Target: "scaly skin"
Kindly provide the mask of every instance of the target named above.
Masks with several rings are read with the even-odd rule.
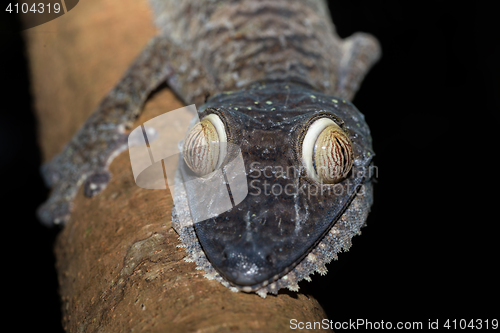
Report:
[[[80,185],[84,184],[86,196],[96,195],[105,188],[111,177],[108,167],[113,158],[126,147],[127,130],[138,115],[149,93],[165,81],[186,103],[200,106],[200,116],[215,112],[225,119],[228,132],[240,133],[229,137],[241,147],[248,174],[252,162],[259,161],[261,170],[274,165],[288,165],[300,171],[300,141],[311,119],[320,114],[335,118],[351,136],[358,163],[354,167],[364,170],[369,167],[372,155],[370,133],[361,114],[349,103],[368,70],[381,54],[376,40],[367,34],[357,33],[343,41],[337,36],[324,2],[319,0],[295,1],[284,0],[262,1],[167,1],[151,0],[160,34],[152,40],[113,89],[62,152],[43,168],[45,179],[53,189],[50,198],[39,210],[39,218],[46,225],[66,223],[70,216],[72,202]],[[241,212],[227,212],[214,219],[200,222],[193,227],[184,227],[177,223],[175,217],[183,212],[177,206],[173,223],[192,259],[207,272],[207,276],[244,291],[256,291],[262,296],[285,287],[296,290],[297,282],[315,271],[325,272],[324,263],[329,262],[343,248],[348,248],[352,237],[364,223],[372,201],[370,180],[363,173],[359,176],[354,175],[340,184],[346,188],[348,182],[358,185],[365,184],[365,191],[357,195],[347,191],[346,196],[307,198],[299,194],[290,198],[267,199],[256,203],[254,196],[245,198]],[[245,264],[255,264],[260,268],[259,278],[245,284],[230,274],[235,270],[227,265],[234,255],[250,247]],[[235,229],[244,221],[253,227],[247,230],[253,240],[236,246],[236,240],[229,235],[223,242],[212,223],[227,216]],[[270,255],[266,263],[258,261],[255,248],[266,242],[283,243],[284,254],[276,255],[278,247],[266,248]],[[302,172],[294,180],[299,187],[310,182]],[[277,239],[276,233],[294,235]],[[213,96],[206,105],[202,106],[207,96]],[[255,227],[266,220],[266,228]],[[265,101],[272,101],[272,107],[264,105]],[[212,246],[215,240],[220,241],[219,246]],[[233,262],[233,266],[241,266],[242,262]],[[311,231],[304,235],[296,230]],[[313,238],[303,241],[310,234],[314,234]],[[253,219],[245,217],[249,211]]]

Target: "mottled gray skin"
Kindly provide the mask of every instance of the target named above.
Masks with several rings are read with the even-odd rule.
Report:
[[[317,271],[325,274],[324,264],[335,258],[338,252],[349,247],[351,239],[364,224],[372,200],[370,178],[360,171],[369,167],[372,155],[370,134],[362,116],[348,101],[353,97],[366,73],[380,55],[378,43],[372,36],[358,33],[342,41],[336,34],[325,3],[319,0],[294,1],[284,0],[262,1],[169,1],[151,0],[160,34],[151,41],[119,82],[62,152],[43,168],[45,179],[53,189],[50,198],[39,210],[39,218],[47,225],[67,223],[70,215],[72,202],[80,185],[84,183],[86,195],[93,196],[103,190],[111,177],[107,168],[114,157],[126,147],[127,130],[138,115],[149,93],[165,81],[186,103],[200,106],[201,117],[210,112],[218,113],[225,122],[229,140],[241,146],[248,174],[252,161],[260,161],[262,170],[270,165],[287,164],[298,170],[297,177],[284,181],[296,182],[300,186],[311,183],[301,168],[301,141],[312,119],[320,114],[332,118],[346,130],[354,144],[355,164],[351,175],[340,184],[346,189],[344,195],[312,197],[300,194],[287,198],[267,198],[261,202],[254,202],[259,197],[248,196],[240,208],[190,227],[178,225],[176,214],[186,214],[177,207],[173,217],[174,226],[189,254],[188,260],[194,261],[207,272],[206,276],[217,280],[234,290],[255,291],[263,297],[284,287],[296,290],[298,281]],[[235,239],[236,231],[223,237],[219,228],[212,223],[223,220],[229,221],[226,229],[247,225],[246,241],[238,243]],[[351,184],[355,188],[364,183],[364,190],[359,194],[347,189]],[[182,188],[176,188],[176,195],[183,196]],[[206,96],[214,96],[203,106]],[[258,268],[248,271],[248,267],[253,265]],[[258,227],[264,220],[267,227]]]

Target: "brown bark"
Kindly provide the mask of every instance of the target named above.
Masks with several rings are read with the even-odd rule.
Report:
[[[113,177],[105,191],[93,198],[86,198],[81,190],[75,201],[71,218],[58,237],[55,249],[61,297],[63,302],[63,326],[70,332],[100,332],[153,331],[184,332],[255,331],[274,332],[289,330],[291,318],[301,321],[318,321],[327,317],[316,300],[307,295],[284,292],[263,299],[255,294],[234,293],[217,282],[204,279],[202,271],[196,270],[195,265],[184,261],[185,250],[176,247],[179,243],[176,233],[171,227],[172,200],[169,191],[143,190],[134,184],[128,153],[124,152],[114,160],[110,167]],[[118,80],[132,60],[155,32],[147,2],[134,0],[86,0],[79,3],[72,11],[53,21],[26,31],[35,107],[39,121],[39,140],[45,161],[54,156],[78,129],[103,97]],[[169,89],[163,89],[150,98],[134,127],[155,116],[183,106]]]

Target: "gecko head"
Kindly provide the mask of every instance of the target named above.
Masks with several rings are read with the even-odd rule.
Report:
[[[364,121],[360,132],[360,113],[349,103],[338,104],[334,98],[311,92],[303,87],[296,87],[290,91],[274,90],[255,90],[250,94],[246,91],[218,96],[211,100],[200,115],[201,125],[187,134],[184,149],[185,166],[199,176],[209,172],[212,176],[217,169],[224,169],[231,202],[229,208],[216,216],[199,221],[194,226],[200,245],[213,266],[230,284],[244,291],[255,291],[286,275],[317,245],[349,205],[365,178],[365,168],[371,160],[369,144],[366,140]],[[237,154],[222,146],[207,149],[198,154],[190,154],[187,148],[196,140],[207,142],[227,142],[237,147],[240,154],[243,177],[234,176],[224,168],[237,158]],[[247,188],[246,196],[239,197],[233,187],[242,184]],[[213,178],[206,177],[198,188],[204,188]],[[234,184],[236,179],[240,184]]]

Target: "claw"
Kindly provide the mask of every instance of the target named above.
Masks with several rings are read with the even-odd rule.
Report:
[[[92,197],[98,194],[104,190],[111,179],[111,175],[109,171],[100,171],[102,172],[97,172],[88,177],[85,182],[84,187],[84,192],[87,197]]]

